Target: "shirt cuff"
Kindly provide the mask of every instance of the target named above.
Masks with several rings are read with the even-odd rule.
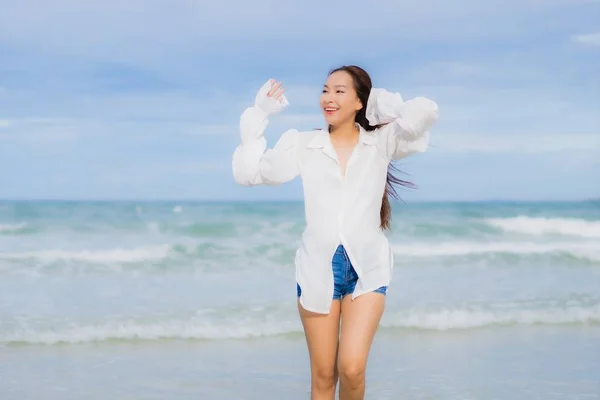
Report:
[[[240,117],[240,136],[242,145],[245,145],[259,139],[264,136],[264,131],[269,123],[268,114],[255,105],[246,109]]]

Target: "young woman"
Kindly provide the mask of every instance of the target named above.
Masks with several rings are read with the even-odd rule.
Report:
[[[289,181],[300,175],[303,183],[306,225],[295,259],[298,307],[307,342],[311,367],[311,399],[334,399],[338,378],[340,383],[340,400],[363,399],[365,390],[365,372],[372,341],[383,312],[386,292],[392,276],[393,254],[383,230],[390,228],[391,211],[388,195],[393,193],[392,183],[403,183],[389,172],[390,162],[427,149],[429,141],[428,129],[438,120],[438,107],[433,101],[421,97],[404,102],[399,94],[373,88],[369,75],[358,66],[343,66],[330,72],[323,88],[320,104],[328,129],[300,132],[294,129],[284,132],[272,149],[267,149],[264,133],[269,117],[288,106],[281,83],[271,79],[263,85],[256,96],[254,105],[243,112],[240,123],[241,142],[233,154],[233,174],[237,183],[248,186],[261,184],[274,185]]]

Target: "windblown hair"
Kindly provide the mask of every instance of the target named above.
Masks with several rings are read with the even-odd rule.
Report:
[[[367,131],[373,131],[383,125],[378,125],[374,126],[370,125],[366,117],[366,112],[367,104],[372,87],[372,82],[368,73],[363,69],[354,65],[342,66],[330,71],[329,75],[339,71],[344,71],[351,75],[354,84],[354,88],[363,106],[356,114],[355,121]],[[391,218],[392,212],[389,197],[400,199],[394,185],[398,185],[413,188],[416,186],[410,182],[399,179],[394,173],[399,171],[397,167],[390,163],[388,169],[386,181],[386,186],[383,195],[380,213],[380,227],[385,230],[391,230]]]

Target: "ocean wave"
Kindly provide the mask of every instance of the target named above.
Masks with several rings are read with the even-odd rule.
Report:
[[[185,339],[208,340],[233,339],[246,339],[259,337],[280,335],[300,332],[297,319],[291,318],[294,311],[280,307],[246,307],[235,310],[227,309],[220,310],[203,309],[188,317],[178,317],[158,316],[150,320],[146,318],[114,319],[96,323],[68,320],[45,320],[34,319],[30,322],[21,317],[16,323],[14,328],[9,328],[7,332],[0,331],[0,343],[9,344],[17,343],[38,344],[82,343],[115,340],[135,341],[140,340]],[[11,326],[5,322],[4,326]]]
[[[501,218],[489,219],[483,220],[488,224],[507,232],[513,232],[539,236],[552,234],[557,235],[571,236],[587,238],[600,238],[600,221],[590,221],[582,219],[556,218],[539,218],[524,216],[519,216],[512,218]]]
[[[153,321],[140,319],[112,320],[95,323],[71,321],[48,321],[30,324],[22,318],[5,332],[0,331],[0,344],[43,344],[50,345],[64,343],[70,344],[116,340],[126,341],[180,339],[209,340],[245,339],[302,333],[302,326],[292,309],[281,307],[277,309],[260,308],[239,310],[232,314],[224,310],[204,310],[191,317],[183,318],[169,318]],[[385,314],[380,325],[384,329],[415,329],[437,331],[477,329],[496,326],[533,325],[587,325],[600,323],[600,300],[596,299],[583,300],[523,302],[484,305],[480,304],[471,305],[414,308]]]
[[[576,258],[595,262],[600,260],[600,248],[597,243],[574,243],[570,242],[556,243],[512,242],[443,242],[431,244],[425,243],[401,244],[392,244],[392,248],[395,254],[403,256],[424,257],[463,256],[504,254],[525,255],[564,255]]]
[[[277,244],[249,245],[240,242],[220,243],[188,241],[183,241],[166,244],[127,248],[83,249],[55,249],[33,250],[18,252],[0,252],[0,273],[21,275],[48,276],[61,275],[66,276],[106,274],[132,274],[136,275],[171,274],[194,274],[218,271],[246,270],[257,268],[263,271],[273,268],[292,265],[295,250],[294,246]]]
[[[30,229],[27,223],[19,223],[15,224],[0,224],[0,234],[16,234],[25,233],[30,230]]]
[[[491,326],[529,325],[554,325],[577,324],[591,324],[600,323],[600,302],[591,305],[575,304],[560,306],[556,305],[543,308],[533,307],[526,304],[517,304],[513,307],[483,308],[483,307],[430,309],[431,310],[415,309],[394,313],[381,326],[395,328],[412,328],[437,331],[480,328]]]
[[[33,259],[48,263],[60,261],[68,261],[98,263],[131,263],[164,259],[168,256],[171,250],[171,245],[157,245],[159,246],[141,247],[129,249],[85,250],[75,250],[71,251],[63,250],[49,250],[35,251],[16,253],[0,253],[0,259],[13,260],[22,260]]]
[[[213,239],[235,237],[237,226],[234,222],[220,221],[222,222],[215,222],[211,223],[207,222],[190,224],[176,227],[173,231],[180,234],[191,237],[207,238],[211,238]]]

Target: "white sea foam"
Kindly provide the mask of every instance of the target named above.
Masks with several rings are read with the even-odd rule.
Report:
[[[442,242],[436,243],[392,244],[394,253],[401,256],[429,257],[452,256],[460,256],[494,254],[502,253],[509,254],[527,255],[540,254],[566,254],[574,257],[596,261],[600,260],[600,245],[597,243],[590,243],[586,242],[582,243],[564,242],[555,243],[517,242]]]
[[[538,324],[549,325],[600,323],[600,304],[595,304],[591,306],[574,305],[561,307],[557,306],[539,309],[526,307],[520,308],[497,309],[477,308],[468,309],[464,308],[450,308],[435,310],[412,309],[404,312],[398,312],[389,316],[382,325],[387,327],[406,328],[414,328],[432,330],[470,329],[501,325],[534,325]]]
[[[538,236],[553,234],[590,238],[600,238],[600,221],[590,221],[582,219],[558,218],[540,218],[524,216],[519,216],[512,218],[506,218],[486,219],[485,222],[493,226],[508,232],[515,232]]]
[[[221,322],[215,322],[208,318],[198,318],[162,320],[151,322],[139,321],[135,319],[103,322],[96,324],[79,324],[75,321],[65,322],[62,327],[32,329],[22,325],[13,331],[4,333],[0,331],[0,343],[23,343],[40,344],[79,343],[112,340],[149,340],[172,339],[193,339],[206,340],[229,339],[241,339],[300,332],[299,322],[295,319],[277,320],[254,316],[252,318],[237,316]]]
[[[21,231],[27,227],[27,223],[19,223],[17,224],[0,224],[0,233],[15,233]]]
[[[13,253],[0,253],[0,259],[6,259],[10,260],[21,259],[35,259],[43,262],[72,261],[96,263],[115,263],[138,262],[164,259],[168,256],[171,250],[171,245],[159,245],[150,247],[141,247],[129,249],[121,249],[121,248],[101,250],[47,250]]]
[[[230,314],[225,311],[209,310],[189,318],[169,318],[153,321],[132,318],[125,320],[105,320],[95,324],[75,321],[48,321],[40,325],[31,326],[22,318],[10,328],[0,331],[0,344],[18,343],[41,344],[76,343],[115,340],[195,339],[202,340],[242,339],[287,334],[300,334],[303,329],[291,309],[281,309],[270,312],[264,309],[249,309]],[[413,308],[403,311],[385,314],[381,324],[383,328],[394,329],[419,329],[436,331],[474,329],[487,327],[513,325],[583,325],[600,323],[600,300],[590,301],[548,301],[544,304],[535,304],[530,302],[452,307],[424,308]]]

